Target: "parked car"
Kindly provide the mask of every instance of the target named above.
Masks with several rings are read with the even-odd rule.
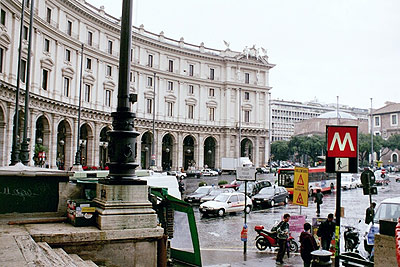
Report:
[[[384,199],[379,205],[374,216],[373,222],[369,223],[364,242],[364,247],[370,254],[374,245],[374,238],[376,233],[379,233],[380,220],[387,220],[391,221],[396,222],[400,216],[400,197],[396,197],[394,198]]]
[[[271,187],[266,187],[261,189],[260,192],[252,197],[253,205],[266,206],[272,207],[279,203],[283,202],[287,204],[289,200],[289,194],[285,187],[277,186],[273,186]]]
[[[262,181],[251,182],[247,182],[247,195],[251,197],[252,196],[258,193],[262,188],[266,187],[270,187],[272,186],[270,181],[266,180],[260,180]],[[238,189],[239,192],[244,193],[245,193],[245,185],[246,183],[242,182],[244,183],[241,183]]]
[[[232,188],[222,188],[214,187],[208,194],[200,198],[200,203],[205,203],[203,202],[214,200],[219,194],[224,193],[230,193],[236,191]]]
[[[183,172],[177,171],[168,171],[167,174],[168,175],[174,176],[179,179],[181,178],[183,179],[187,178],[187,174]]]
[[[355,177],[354,178],[352,174],[342,174],[341,181],[341,188],[344,190],[348,190],[357,188],[357,183]]]
[[[186,171],[187,177],[191,177],[200,178],[202,176],[202,172],[199,170],[188,170]]]
[[[218,175],[222,175],[222,169],[216,168],[212,169],[217,172],[218,172]]]
[[[199,210],[202,215],[207,215],[212,214],[220,216],[224,216],[226,213],[230,213],[244,211],[248,214],[252,208],[252,204],[251,199],[242,193],[234,192],[232,193],[222,193],[217,196],[214,200],[205,202],[199,206]],[[244,202],[246,197],[246,203]]]
[[[201,172],[203,176],[218,176],[218,172],[211,169],[202,169]]]
[[[269,169],[268,169],[264,167],[258,167],[260,168],[256,168],[256,172],[260,174],[265,174],[270,172]]]
[[[200,203],[200,199],[208,194],[213,190],[213,186],[201,186],[192,193],[188,195],[184,198],[185,201],[189,203]]]

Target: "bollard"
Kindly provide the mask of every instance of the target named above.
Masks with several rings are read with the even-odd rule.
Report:
[[[332,266],[331,255],[333,254],[329,251],[320,249],[321,250],[316,250],[312,252],[311,253],[312,257],[312,261],[311,265],[312,267],[325,266]]]

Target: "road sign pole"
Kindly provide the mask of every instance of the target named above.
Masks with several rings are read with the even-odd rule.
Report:
[[[341,174],[339,171],[337,174],[336,194],[336,227],[337,229],[338,227],[339,231],[336,231],[340,237],[340,231],[341,202]],[[340,253],[340,239],[341,238],[336,238],[335,237],[336,241],[335,247],[336,245],[335,254],[335,267],[339,267],[339,257],[338,257]]]
[[[247,181],[245,181],[245,200],[244,217],[244,225],[247,225],[247,215],[246,211],[247,205]],[[246,254],[247,252],[247,241],[248,240],[244,241],[244,245],[243,249],[244,249],[243,253]]]

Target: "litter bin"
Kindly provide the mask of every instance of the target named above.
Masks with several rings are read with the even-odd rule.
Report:
[[[312,252],[311,251],[312,258],[312,262],[311,266],[313,267],[324,266],[332,266],[332,263],[331,258],[332,252],[325,250],[319,249],[321,250],[316,250]]]

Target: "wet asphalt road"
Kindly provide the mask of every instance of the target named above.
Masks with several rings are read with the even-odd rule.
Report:
[[[244,213],[233,214],[222,217],[202,217],[199,212],[197,206],[194,206],[196,221],[200,242],[201,249],[205,251],[232,251],[232,253],[243,253],[243,243],[240,238],[240,233],[244,223]],[[312,223],[312,218],[316,217],[316,204],[309,198],[309,207],[303,207],[293,205],[290,201],[288,205],[281,205],[271,208],[253,210],[247,217],[248,233],[247,251],[253,253],[259,257],[264,257],[275,258],[275,254],[271,254],[271,252],[258,252],[255,246],[255,241],[256,233],[253,226],[261,224],[265,226],[269,230],[275,222],[279,221],[284,213],[288,213],[292,215],[306,215],[306,221]],[[344,207],[344,217],[341,218],[341,236],[344,231],[343,225],[349,225],[354,226],[360,230],[360,244],[359,249],[363,254],[363,236],[367,227],[364,221],[365,211],[369,204],[369,196],[364,196],[361,188],[342,191],[341,206]],[[186,189],[185,194],[188,194],[196,190],[200,181],[205,181],[208,185],[217,184],[221,179],[230,182],[235,179],[235,175],[223,175],[215,177],[189,178],[185,180]],[[378,187],[378,195],[372,196],[372,200],[379,204],[383,199],[391,197],[399,196],[400,184],[394,181],[394,175],[391,175],[389,187]],[[334,213],[336,206],[336,193],[324,195],[324,202],[321,206],[321,217],[326,218],[329,213]],[[184,233],[189,229],[181,228],[180,235],[179,241],[173,239],[172,246],[184,248],[190,247],[189,236]],[[264,174],[257,177],[257,180],[265,179],[269,180],[273,183],[276,177],[271,174]],[[222,263],[232,264],[229,256],[221,259]],[[207,261],[203,255],[202,259],[205,266],[212,264],[215,261]],[[341,243],[341,251],[343,252],[344,242],[342,238]],[[299,233],[293,233],[297,241]],[[300,260],[296,262],[302,262],[300,256],[297,256]],[[244,265],[251,266],[250,262]],[[287,266],[298,266],[296,264]],[[236,262],[236,265],[241,265]]]

